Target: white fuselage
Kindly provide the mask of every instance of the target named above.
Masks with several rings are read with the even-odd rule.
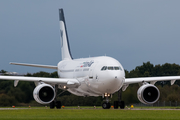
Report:
[[[123,86],[125,79],[125,75],[124,70],[122,66],[118,61],[113,58],[104,56],[100,57],[84,58],[81,59],[67,60],[60,61],[58,64],[58,74],[60,78],[75,78],[79,81],[81,85],[77,88],[70,88],[67,90],[73,94],[80,96],[101,96],[107,93],[108,94],[112,94],[117,91]]]

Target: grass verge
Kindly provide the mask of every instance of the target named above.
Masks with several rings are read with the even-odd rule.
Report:
[[[111,109],[107,110],[101,109],[58,109],[40,108],[20,109],[22,108],[18,109],[8,109],[0,110],[0,120],[83,120],[87,119],[92,120],[100,120],[104,119],[109,120],[109,119],[118,120],[171,120],[179,120],[180,118],[180,111],[178,110],[122,110],[118,109],[118,110]]]

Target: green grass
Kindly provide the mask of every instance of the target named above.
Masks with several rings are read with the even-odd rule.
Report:
[[[180,119],[180,110],[122,110],[118,109],[118,110],[111,109],[107,110],[101,109],[59,109],[39,108],[32,108],[30,109],[13,109],[7,110],[9,109],[4,110],[0,110],[0,120],[46,120],[88,120],[102,120],[104,119],[109,120],[107,119],[116,120],[175,120]]]

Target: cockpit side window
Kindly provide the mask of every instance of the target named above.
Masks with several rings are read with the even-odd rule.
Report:
[[[105,66],[104,70],[108,69],[107,68],[107,66]]]
[[[114,67],[114,70],[119,70],[121,68],[117,67]]]
[[[122,72],[122,68],[120,67],[119,68]]]
[[[105,66],[103,66],[101,70],[102,71],[103,71]]]
[[[107,66],[103,66],[101,70],[102,71],[107,69]]]

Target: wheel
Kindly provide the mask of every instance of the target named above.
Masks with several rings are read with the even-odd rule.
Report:
[[[118,109],[119,103],[118,101],[114,101],[114,109]]]
[[[102,105],[103,110],[104,109],[107,109],[107,103],[105,101]]]
[[[53,100],[50,104],[50,109],[54,109],[55,105],[55,102]]]
[[[107,105],[107,109],[110,109],[111,105],[108,101]]]
[[[123,109],[125,108],[125,103],[126,102],[122,101],[120,103],[120,108]]]
[[[102,104],[102,108],[105,109],[109,109],[111,106],[109,102],[107,102],[109,103],[105,102]]]
[[[57,109],[61,109],[61,102],[60,101],[56,101],[56,107]]]

